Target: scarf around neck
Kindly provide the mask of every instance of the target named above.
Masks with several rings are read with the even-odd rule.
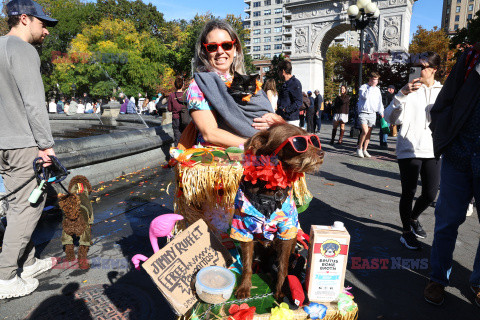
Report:
[[[256,95],[252,96],[249,102],[238,104],[227,91],[227,87],[224,82],[217,73],[213,72],[194,73],[195,81],[211,107],[217,112],[217,119],[218,127],[231,133],[244,137],[250,137],[259,131],[252,127],[253,119],[262,117],[263,115],[272,111],[270,102],[262,89]]]

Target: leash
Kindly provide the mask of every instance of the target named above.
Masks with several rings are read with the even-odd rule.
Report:
[[[57,183],[69,194],[68,190],[60,183],[68,176],[69,172],[61,163],[57,157],[53,156],[49,156],[51,160],[51,165],[47,167],[43,167],[44,162],[42,158],[38,157],[39,158],[34,159],[33,164],[34,175],[18,187],[9,193],[1,197],[0,196],[0,201],[5,199],[16,193],[29,184],[32,180],[36,179],[39,185],[32,193],[31,197],[31,203],[35,203],[44,191],[45,183],[50,184]],[[32,196],[35,192],[35,197]]]

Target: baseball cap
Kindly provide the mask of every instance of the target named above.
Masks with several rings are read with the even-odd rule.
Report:
[[[49,27],[54,27],[58,22],[58,20],[52,18],[47,15],[44,8],[33,0],[13,0],[7,3],[7,12],[8,16],[15,16],[24,14],[35,17],[43,21]]]
[[[310,91],[308,91],[307,94],[310,95],[313,93]]]

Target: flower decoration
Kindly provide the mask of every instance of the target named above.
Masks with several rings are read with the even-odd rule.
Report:
[[[357,309],[357,305],[353,300],[353,296],[344,293],[340,293],[339,295],[338,302],[338,308],[341,314],[344,315],[348,313]]]
[[[309,314],[309,318],[314,319],[322,319],[326,316],[327,308],[325,305],[312,302],[307,306],[304,306],[304,311]]]
[[[270,320],[294,320],[294,313],[291,309],[290,311],[288,304],[283,302],[279,306],[272,309],[271,312]]]
[[[291,186],[293,182],[294,182],[304,175],[303,173],[291,172],[285,172],[281,162],[275,157],[260,155],[262,156],[255,156],[250,153],[245,155],[245,160],[243,165],[244,169],[243,176],[244,174],[244,180],[256,184],[259,179],[266,182],[265,188],[275,190],[277,187],[283,189]]]
[[[256,309],[256,307],[249,307],[248,304],[244,303],[239,306],[235,304],[232,304],[229,309],[230,317],[229,315],[228,320],[253,320]]]

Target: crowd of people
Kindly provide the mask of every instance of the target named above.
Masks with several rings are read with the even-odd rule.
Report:
[[[431,270],[430,281],[424,291],[425,300],[433,304],[442,304],[451,271],[458,228],[466,220],[466,213],[472,198],[480,199],[480,128],[480,91],[476,90],[480,80],[480,45],[466,51],[457,63],[443,86],[434,79],[440,65],[440,55],[428,51],[416,66],[422,69],[420,77],[412,80],[395,93],[395,87],[389,87],[383,98],[379,86],[380,74],[372,72],[367,83],[361,86],[355,112],[355,122],[361,129],[356,148],[356,156],[370,158],[368,148],[373,127],[377,121],[377,114],[398,130],[396,150],[402,191],[399,201],[399,212],[403,230],[399,240],[407,249],[418,250],[421,246],[418,238],[428,237],[418,218],[435,199],[439,188],[440,192],[435,209],[435,224],[430,264]],[[37,186],[36,180],[27,180],[33,174],[32,161],[37,157],[42,158],[46,166],[50,165],[54,143],[45,107],[45,94],[40,72],[40,59],[33,45],[40,44],[49,33],[47,27],[54,27],[58,21],[46,15],[39,5],[30,0],[13,0],[6,5],[10,32],[0,39],[0,60],[12,62],[0,66],[0,78],[5,85],[0,87],[0,112],[10,116],[0,118],[0,171],[7,191],[16,190],[16,197],[10,199],[7,214],[8,225],[5,231],[0,259],[0,299],[31,294],[38,286],[36,276],[52,268],[55,263],[53,258],[37,259],[31,237],[40,217],[45,199],[34,205],[28,203],[28,196]],[[257,132],[285,122],[300,127],[306,126],[309,133],[313,134],[321,130],[323,112],[334,122],[330,144],[335,143],[338,127],[340,131],[338,143],[342,145],[346,125],[352,112],[350,97],[346,86],[341,86],[337,97],[324,103],[319,90],[304,92],[300,81],[293,75],[292,65],[287,59],[278,63],[278,76],[283,80],[279,90],[269,79],[264,86],[265,94],[254,94],[248,103],[239,103],[228,93],[225,83],[229,82],[235,72],[245,74],[244,55],[239,37],[234,28],[224,21],[213,20],[207,23],[198,38],[195,49],[194,74],[192,81],[187,84],[180,78],[175,81],[176,91],[170,94],[165,104],[172,113],[175,141],[180,147],[189,148],[198,143],[227,147],[240,147]],[[48,112],[72,114],[101,112],[101,101],[94,102],[85,93],[81,99],[62,99],[48,103]],[[159,94],[154,100],[140,94],[137,98],[120,95],[121,113],[155,113],[163,95]],[[470,283],[476,302],[480,307],[480,247],[478,247]],[[413,204],[419,177],[422,183],[421,195]]]

